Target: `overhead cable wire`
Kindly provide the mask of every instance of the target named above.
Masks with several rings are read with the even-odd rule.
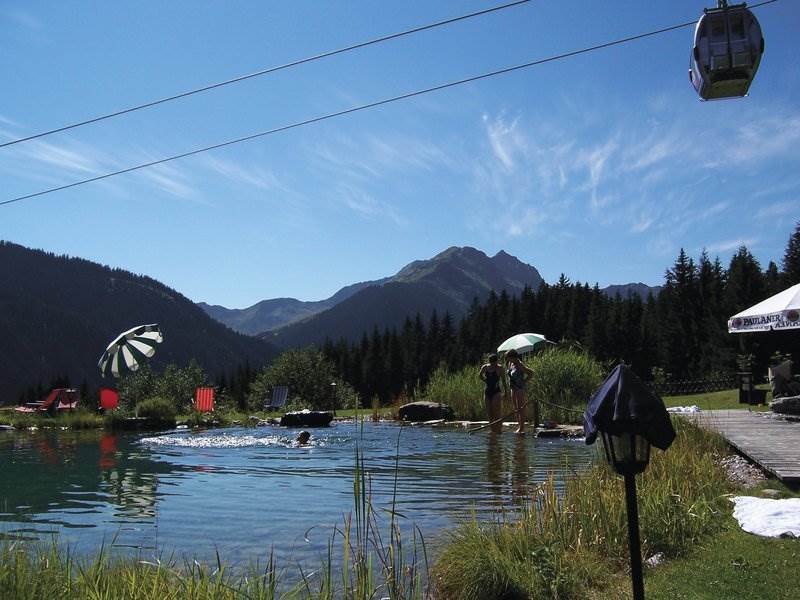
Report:
[[[516,0],[511,2],[409,29],[300,59],[276,66],[265,68],[261,70],[197,88],[180,93],[81,121],[0,143],[1,148],[47,136],[148,108],[197,94],[295,67],[301,65],[395,39],[503,10],[527,3],[532,0]]]
[[[639,40],[695,25],[694,20],[615,40],[524,63],[418,90],[310,118],[263,131],[148,162],[63,185],[6,200],[0,202],[0,206],[6,205],[124,174],[172,161],[259,138],[365,110],[434,92],[544,64]],[[768,0],[750,6],[754,8],[776,2],[779,0]]]

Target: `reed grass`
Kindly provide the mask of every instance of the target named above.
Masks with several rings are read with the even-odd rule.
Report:
[[[541,419],[562,423],[579,422],[588,399],[601,383],[604,375],[602,366],[587,353],[575,350],[556,348],[535,354],[525,361],[534,373],[527,385],[527,394],[530,404],[539,402],[539,414]],[[439,367],[432,375],[422,397],[426,400],[449,405],[459,419],[480,420],[487,418],[483,395],[483,384],[478,376],[480,366],[467,366],[458,371],[448,371],[446,367]],[[501,414],[506,414],[514,409],[507,400],[501,408]]]
[[[479,366],[468,366],[456,371],[449,371],[445,366],[440,366],[432,374],[422,397],[428,401],[449,405],[453,410],[457,418],[467,420],[478,420],[486,418],[486,411],[483,398],[483,382],[478,378]]]
[[[541,419],[562,423],[580,423],[589,397],[597,390],[605,375],[602,365],[585,352],[572,349],[553,348],[534,354],[527,363],[534,373],[527,385],[527,394],[530,402],[538,402]]]
[[[598,459],[588,472],[570,474],[560,495],[552,475],[534,491],[529,503],[519,514],[485,525],[474,519],[453,532],[432,569],[437,596],[442,599],[515,598],[560,598],[575,597],[602,586],[609,575],[623,571],[628,563],[626,515],[623,480]],[[676,421],[677,438],[668,452],[654,451],[647,471],[637,479],[642,548],[645,557],[661,551],[668,557],[681,556],[702,539],[719,530],[730,509],[724,495],[730,490],[730,485],[716,460],[727,451],[722,439],[684,421]]]

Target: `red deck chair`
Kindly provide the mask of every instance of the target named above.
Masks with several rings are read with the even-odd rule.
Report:
[[[73,389],[62,389],[59,395],[56,410],[60,411],[69,410],[76,410],[79,400],[79,395],[77,390]]]
[[[14,410],[18,412],[45,412],[54,408],[53,405],[55,402],[59,401],[64,388],[54,388],[49,394],[44,401],[27,403],[25,406],[16,407]]]
[[[214,408],[214,388],[210,387],[197,387],[195,394],[195,409],[200,412],[213,412]]]
[[[103,410],[112,410],[118,407],[119,401],[119,396],[117,391],[113,389],[104,387],[100,389],[100,408]]]

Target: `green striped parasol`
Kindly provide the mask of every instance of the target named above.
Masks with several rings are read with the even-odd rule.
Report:
[[[125,372],[136,371],[141,363],[155,354],[156,344],[163,342],[163,334],[157,324],[149,324],[135,327],[121,334],[110,343],[100,359],[98,365],[103,376],[111,375],[118,377]]]

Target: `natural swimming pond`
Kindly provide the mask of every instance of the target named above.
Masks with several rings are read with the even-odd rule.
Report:
[[[549,472],[585,468],[595,452],[580,440],[538,439],[529,436],[476,434],[468,435],[465,431],[368,423],[339,422],[328,428],[312,430],[311,444],[299,448],[292,442],[297,431],[270,427],[217,429],[200,432],[178,431],[157,434],[59,431],[0,431],[0,537],[47,540],[53,533],[79,553],[93,552],[102,544],[144,557],[172,555],[213,562],[217,550],[224,561],[237,564],[263,563],[272,547],[279,562],[317,564],[326,550],[334,526],[342,526],[344,515],[352,510],[356,448],[362,453],[371,484],[373,504],[377,509],[390,508],[396,479],[396,509],[407,525],[416,524],[429,542],[460,519],[474,514],[487,517],[524,500],[532,486],[544,480]]]

